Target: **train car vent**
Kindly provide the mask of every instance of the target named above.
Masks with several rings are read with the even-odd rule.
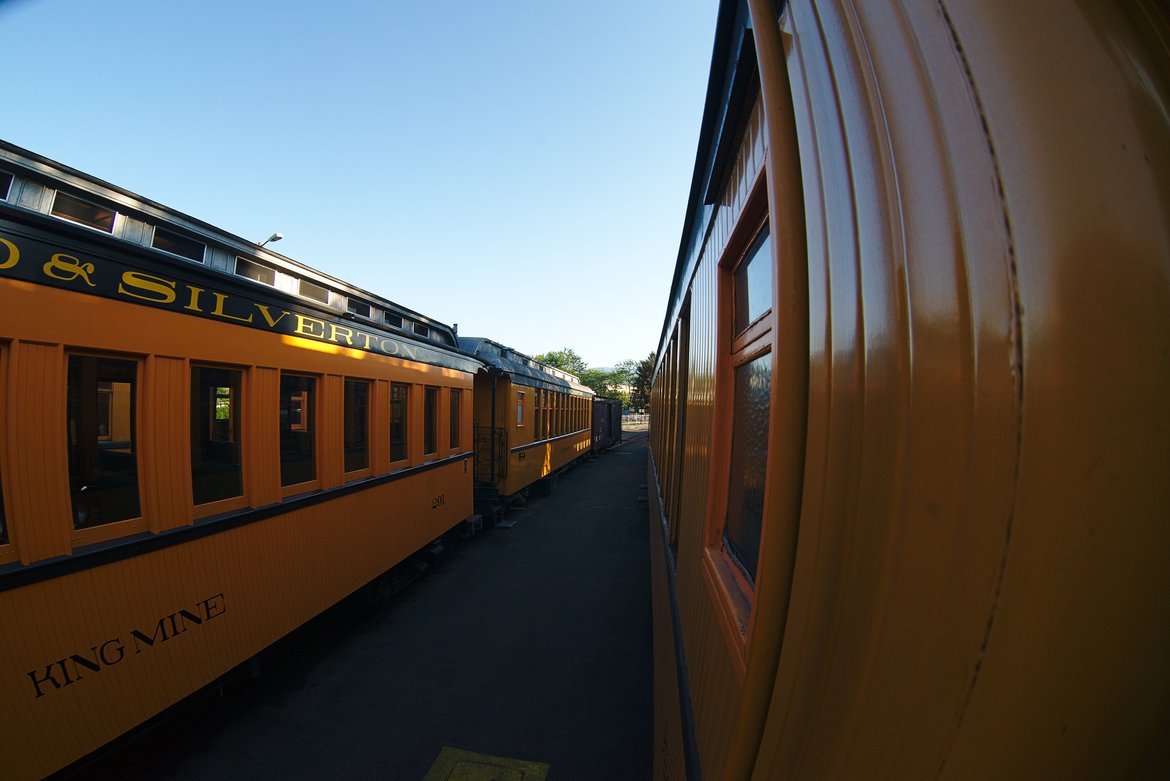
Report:
[[[328,303],[329,299],[329,291],[323,287],[303,279],[299,281],[299,291],[302,296],[315,300],[322,303]]]
[[[112,209],[81,199],[58,190],[51,208],[51,214],[60,218],[88,226],[112,234],[116,211]]]
[[[235,274],[271,286],[275,285],[275,273],[274,269],[259,264],[237,256]]]
[[[201,243],[156,226],[152,240],[151,247],[201,263],[204,262],[205,245]]]

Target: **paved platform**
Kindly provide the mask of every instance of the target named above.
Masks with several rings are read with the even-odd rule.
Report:
[[[72,773],[69,778],[178,779],[389,779],[395,781],[508,778],[555,781],[645,779],[651,775],[652,668],[648,534],[645,498],[646,435],[627,434],[625,443],[562,474],[552,495],[536,496],[507,516],[516,525],[489,529],[449,551],[437,566],[392,598],[375,602],[351,598],[261,655],[259,676],[249,681],[230,681]]]

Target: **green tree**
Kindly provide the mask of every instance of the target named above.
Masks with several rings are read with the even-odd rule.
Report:
[[[560,350],[556,350],[534,356],[535,360],[550,366],[562,369],[580,377],[588,368],[586,362],[572,349],[567,347]]]
[[[644,410],[649,408],[649,401],[652,378],[656,360],[656,353],[651,351],[648,357],[637,363],[634,369],[634,376],[631,384],[630,405],[633,409]]]

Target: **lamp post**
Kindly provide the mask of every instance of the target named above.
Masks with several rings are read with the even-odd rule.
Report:
[[[283,234],[278,232],[274,233],[268,238],[259,244],[260,247],[264,247],[267,243],[279,241],[283,238]]]

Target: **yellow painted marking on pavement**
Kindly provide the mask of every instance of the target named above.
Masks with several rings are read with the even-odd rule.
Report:
[[[550,766],[545,763],[534,762],[490,756],[448,747],[444,747],[436,761],[422,781],[545,781]]]

